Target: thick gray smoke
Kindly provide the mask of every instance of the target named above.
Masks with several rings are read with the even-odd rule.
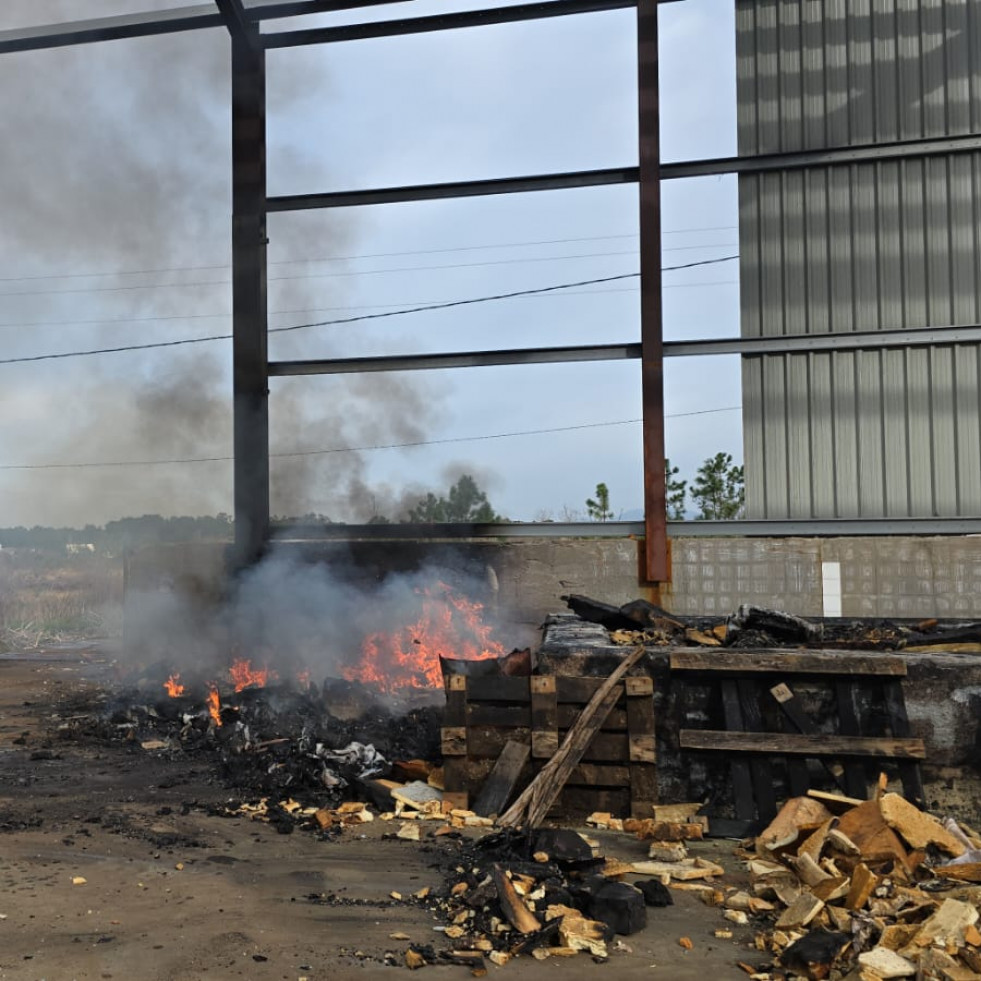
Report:
[[[0,56],[0,86],[8,95],[0,112],[5,137],[0,179],[0,266],[8,277],[63,277],[0,283],[0,336],[8,356],[119,346],[230,332],[230,59],[227,32],[216,30]],[[10,409],[0,421],[0,455],[13,464],[164,460],[231,456],[230,343],[212,342],[186,347],[0,367],[0,385]],[[309,451],[415,441],[425,437],[434,412],[433,395],[407,380],[373,375],[317,382],[275,382],[271,397],[272,452],[307,455],[279,456],[273,462],[272,507],[276,514],[326,513],[334,520],[365,520],[399,493],[371,490],[365,455],[351,451],[309,455]],[[226,462],[72,470],[64,480],[36,471],[4,474],[3,492],[11,523],[80,524],[140,513],[197,514],[231,510],[231,464]],[[330,98],[324,55],[314,49],[276,58],[269,71],[269,103],[271,188],[309,189],[303,162],[328,149],[311,143],[300,110],[314,98]],[[356,240],[350,220],[332,212],[313,221],[273,223],[270,258],[305,258],[347,252]],[[0,29],[133,11],[133,4],[104,0],[3,0]],[[343,301],[336,279],[270,282],[271,310],[318,310]],[[331,354],[330,335],[314,330],[289,336],[289,357]],[[173,7],[172,0],[146,1],[139,9]]]

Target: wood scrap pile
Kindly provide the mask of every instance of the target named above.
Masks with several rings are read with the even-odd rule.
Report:
[[[927,620],[907,622],[878,619],[810,619],[745,603],[727,617],[696,617],[673,614],[641,598],[618,607],[576,593],[562,597],[572,611],[583,620],[599,624],[609,629],[613,643],[629,644],[744,647],[803,646],[830,649],[879,650],[905,650],[910,653],[949,652],[981,652],[981,624],[975,622]]]
[[[758,978],[800,977],[815,980],[871,981],[907,977],[922,981],[981,981],[981,933],[977,926],[981,904],[981,837],[971,829],[950,820],[943,822],[920,810],[895,793],[880,793],[876,799],[864,801],[811,791],[810,796],[790,799],[760,836],[747,857],[752,889],[744,906],[754,913],[753,899],[775,904],[772,925],[757,936],[757,947],[777,957],[774,971],[748,971]]]

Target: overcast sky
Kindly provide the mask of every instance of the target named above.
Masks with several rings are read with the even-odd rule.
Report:
[[[228,37],[217,30],[0,56],[4,133],[0,186],[0,345],[4,359],[228,334],[231,326]],[[459,31],[269,52],[269,193],[282,194],[631,165],[636,162],[635,12],[627,10]],[[275,460],[272,510],[357,520],[398,506],[407,491],[442,490],[461,472],[474,473],[499,511],[518,521],[579,511],[599,480],[608,483],[614,510],[630,514],[642,506],[639,364],[604,363],[271,380],[273,453],[361,449]],[[75,524],[143,513],[190,514],[232,510],[230,462],[151,463],[230,455],[230,342],[210,341],[145,351],[0,365],[0,524]],[[637,271],[637,189],[627,186],[271,216],[270,325],[286,326],[632,273]],[[272,359],[631,341],[640,339],[636,279],[345,325],[312,327],[271,338]],[[668,161],[735,154],[734,19],[732,0],[688,0],[661,6],[662,155]],[[668,453],[686,475],[720,449],[742,458],[738,358],[700,358],[666,363]],[[666,182],[663,195],[665,266],[737,254],[735,178]],[[736,261],[665,273],[666,338],[730,336],[739,333]],[[150,0],[4,0],[0,29],[154,8]],[[373,11],[307,19],[307,23],[334,23],[493,5],[412,1]],[[120,463],[136,466],[14,470],[14,466]],[[267,21],[266,31],[304,22]],[[429,445],[371,450],[399,442]]]

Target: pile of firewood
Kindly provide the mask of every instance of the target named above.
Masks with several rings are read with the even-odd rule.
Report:
[[[811,791],[812,796],[790,799],[747,854],[752,894],[726,899],[727,907],[737,898],[751,912],[763,913],[771,902],[775,907],[772,926],[757,936],[757,947],[774,955],[781,968],[770,975],[746,969],[756,977],[840,978],[849,981],[875,981],[908,977],[923,981],[967,981],[981,978],[981,933],[976,926],[981,906],[981,837],[970,828],[926,814],[895,793],[882,793],[867,802]]]

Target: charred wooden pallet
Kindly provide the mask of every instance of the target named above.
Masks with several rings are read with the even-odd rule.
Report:
[[[906,798],[922,807],[923,791],[918,761],[926,756],[923,740],[912,738],[901,683],[908,670],[901,656],[821,651],[724,651],[676,650],[671,656],[671,671],[696,673],[718,685],[725,729],[682,729],[678,735],[681,750],[725,753],[729,762],[736,819],[748,826],[771,819],[776,812],[775,767],[784,774],[788,796],[799,796],[811,789],[812,775],[806,761],[815,760],[841,791],[855,798],[866,798],[870,785],[865,763],[871,760],[886,761],[897,767]],[[798,696],[800,684],[826,689],[833,706],[834,731],[819,727]],[[859,711],[859,703],[876,706],[876,711]]]
[[[552,756],[604,679],[551,676],[470,678],[451,674],[444,679],[447,700],[442,731],[445,797],[459,807],[478,801],[483,808],[502,810],[508,798],[525,786]],[[650,816],[656,797],[656,756],[654,730],[653,683],[650,677],[627,677],[618,687],[621,694],[598,733],[593,737],[559,797],[555,810],[566,815],[605,811],[618,815]],[[528,747],[527,760],[514,746]]]

